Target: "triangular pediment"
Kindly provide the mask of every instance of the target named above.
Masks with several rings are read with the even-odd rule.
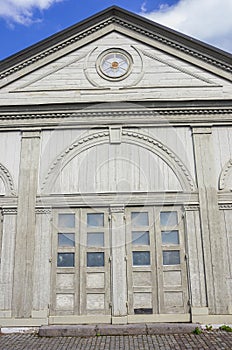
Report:
[[[40,103],[73,102],[105,101],[107,99],[115,101],[128,99],[132,100],[167,99],[185,99],[191,96],[198,98],[229,98],[231,94],[231,55],[210,47],[176,32],[116,7],[112,7],[25,50],[19,54],[2,61],[0,66],[2,94],[1,100],[3,104],[11,104],[8,99],[24,103],[30,98],[30,103],[36,103],[39,97]],[[112,52],[117,51],[128,57],[128,73],[120,79],[108,76],[101,73],[101,59],[108,51]]]

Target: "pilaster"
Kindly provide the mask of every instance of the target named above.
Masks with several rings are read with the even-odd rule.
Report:
[[[202,126],[194,127],[192,131],[193,135],[196,171],[199,193],[200,215],[203,254],[206,282],[206,287],[207,305],[209,309],[209,314],[228,314],[228,300],[226,284],[224,273],[224,262],[223,258],[224,242],[224,234],[220,225],[220,217],[217,193],[214,165],[214,155],[211,131],[210,127]]]
[[[32,316],[33,288],[33,272],[35,237],[35,208],[37,188],[38,178],[39,153],[40,149],[40,132],[28,130],[29,131],[22,131],[21,148],[20,167],[19,178],[18,203],[17,226],[15,244],[15,258],[13,284],[13,298],[12,313],[14,317],[28,318]]]

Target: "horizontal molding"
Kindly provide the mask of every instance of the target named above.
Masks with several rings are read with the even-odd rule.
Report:
[[[51,208],[36,208],[35,211],[36,214],[51,214],[52,210]]]
[[[16,215],[17,213],[17,208],[2,208],[2,214],[5,215]]]
[[[232,210],[232,204],[220,204],[219,207],[220,210]]]
[[[0,113],[0,130],[2,126],[5,131],[15,129],[24,131],[27,126],[31,132],[34,127],[36,129],[45,127],[52,128],[67,128],[88,126],[92,128],[95,126],[99,127],[103,125],[115,125],[115,121],[122,125],[128,124],[134,126],[148,125],[171,126],[169,125],[194,126],[196,123],[198,128],[202,125],[204,128],[208,123],[210,126],[219,125],[231,125],[232,113],[232,108],[192,108],[181,109],[177,108],[163,109],[153,109],[121,110],[120,108],[117,110],[77,111],[25,113],[21,112]]]
[[[111,193],[81,194],[64,195],[60,194],[54,195],[56,194],[40,196],[37,196],[36,204],[38,208],[45,207],[61,208],[64,207],[87,207],[91,206],[98,207],[104,207],[117,206],[121,207],[122,203],[125,207],[128,206],[137,206],[170,205],[181,205],[185,204],[198,205],[198,193],[148,193],[139,192],[135,193]]]
[[[133,117],[136,116],[143,117],[152,116],[165,116],[176,115],[174,116],[183,115],[215,115],[232,114],[232,108],[199,108],[201,109],[196,108],[184,109],[173,109],[156,109],[124,110],[106,110],[94,111],[96,110],[88,111],[64,112],[53,112],[31,113],[4,113],[0,114],[0,121],[5,119],[9,120],[16,119],[55,119],[73,118],[88,117],[93,117],[97,118],[101,117],[108,117],[129,116]]]

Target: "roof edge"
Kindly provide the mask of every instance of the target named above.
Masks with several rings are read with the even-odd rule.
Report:
[[[116,6],[112,6],[79,22],[32,45],[6,58],[0,62],[0,71],[3,71],[28,59],[32,56],[36,55],[52,46],[56,45],[60,42],[99,23],[108,18],[114,17],[132,24],[161,36],[164,37],[178,45],[186,46],[202,55],[204,55],[231,66],[232,64],[232,54],[205,43],[199,40],[186,35],[162,25],[152,21],[151,20]]]

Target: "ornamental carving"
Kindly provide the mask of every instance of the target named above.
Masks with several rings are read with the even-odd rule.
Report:
[[[71,112],[54,112],[34,113],[0,114],[0,120],[33,120],[44,119],[42,120],[51,119],[55,120],[66,119],[70,119],[91,118],[109,118],[118,116],[143,117],[153,117],[157,118],[157,116],[193,116],[206,116],[217,115],[215,116],[224,115],[232,115],[232,109],[228,108],[213,109],[209,108],[179,109],[173,109],[159,109],[151,110],[115,111],[78,111],[70,113]]]
[[[221,204],[220,206],[219,204],[219,209],[222,210],[231,210],[232,208],[232,204]]]
[[[16,215],[17,213],[17,208],[3,208],[2,210],[2,214],[5,215]]]
[[[6,167],[1,164],[0,165],[0,177],[2,180],[4,184],[5,188],[5,194],[8,195],[14,196],[16,195],[13,181],[12,177],[10,173]]]
[[[225,165],[222,170],[219,179],[219,190],[221,190],[230,189],[228,188],[229,184],[227,182],[227,181],[230,176],[232,172],[232,159],[230,159]],[[232,184],[230,184],[231,186],[232,188]]]
[[[51,210],[52,212],[51,208],[36,208],[35,211],[36,214],[51,214]]]

